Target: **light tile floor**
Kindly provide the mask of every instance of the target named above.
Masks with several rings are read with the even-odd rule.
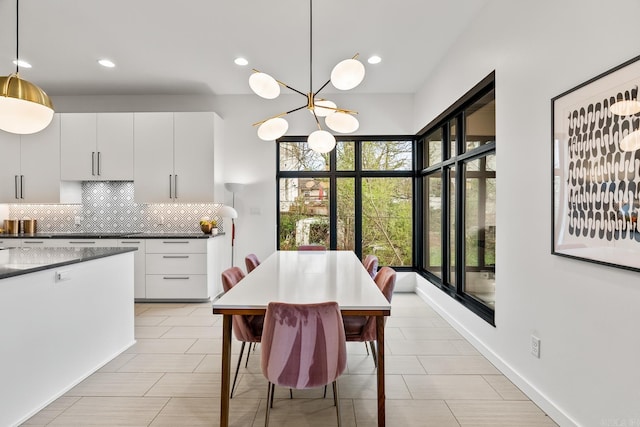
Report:
[[[221,358],[221,317],[212,315],[210,304],[193,304],[137,303],[136,308],[136,344],[26,422],[30,426],[80,426],[99,425],[116,426],[218,426]],[[386,325],[386,373],[387,425],[391,427],[552,426],[557,425],[415,294],[400,293],[393,296],[392,314]],[[373,362],[362,343],[348,343],[348,369],[339,380],[343,426],[367,427],[376,425],[376,383]],[[271,413],[271,426],[336,426],[335,412],[332,398],[322,399],[322,389],[294,391],[294,400],[288,399],[288,390],[277,389],[274,407]],[[231,426],[263,426],[267,383],[260,372],[259,347],[249,358],[248,368],[241,367],[236,393],[231,401]],[[234,341],[232,370],[235,366],[239,343]]]

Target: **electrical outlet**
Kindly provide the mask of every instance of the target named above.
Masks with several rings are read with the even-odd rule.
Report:
[[[75,216],[74,220],[74,224],[77,226],[80,226],[82,222],[83,218],[84,217],[79,216]]]
[[[537,336],[531,335],[531,353],[534,357],[539,358],[540,358],[540,340]]]

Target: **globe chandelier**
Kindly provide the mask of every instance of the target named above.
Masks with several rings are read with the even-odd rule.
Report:
[[[16,0],[16,71],[12,74],[0,77],[0,129],[17,134],[32,134],[40,131],[49,125],[54,115],[53,105],[48,95],[36,85],[20,78],[18,73],[21,62],[19,55],[19,0]]]
[[[313,92],[313,73],[312,69],[313,49],[312,39],[313,35],[313,13],[312,0],[309,0],[310,33],[309,64],[309,93],[304,93],[258,70],[253,69],[254,73],[249,77],[249,87],[259,96],[266,99],[276,99],[280,93],[280,86],[284,87],[305,97],[306,101],[304,105],[271,117],[253,124],[258,127],[257,133],[259,138],[266,141],[276,140],[284,135],[288,129],[288,123],[284,117],[289,114],[306,108],[310,111],[319,129],[310,134],[307,141],[309,148],[319,153],[328,153],[336,146],[336,140],[333,134],[323,129],[320,118],[324,118],[325,126],[337,133],[352,133],[358,129],[359,123],[356,117],[357,111],[340,108],[333,102],[327,99],[319,98],[318,94],[330,83],[339,90],[351,90],[361,83],[365,75],[365,69],[363,64],[357,60],[358,54],[349,59],[339,62],[333,69],[329,80],[320,87],[317,91]]]

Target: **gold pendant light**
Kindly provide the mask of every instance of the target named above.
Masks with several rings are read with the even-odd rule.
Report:
[[[9,132],[17,134],[31,134],[41,131],[49,125],[53,117],[54,111],[52,103],[48,95],[36,85],[26,80],[20,78],[18,73],[19,69],[19,0],[16,0],[16,72],[6,77],[0,77],[0,129]]]
[[[319,117],[324,117],[326,126],[335,132],[344,133],[352,133],[358,129],[359,123],[355,116],[357,112],[337,107],[335,103],[316,96],[330,83],[339,90],[349,90],[360,84],[364,77],[365,71],[364,65],[357,60],[358,54],[337,64],[332,71],[330,80],[320,87],[317,91],[313,92],[312,65],[312,8],[312,0],[310,0],[310,91],[306,94],[266,74],[255,69],[249,80],[249,86],[257,95],[266,99],[273,99],[280,95],[280,86],[285,87],[305,97],[306,103],[299,107],[253,124],[259,126],[257,134],[263,140],[275,140],[283,136],[288,129],[288,122],[282,117],[297,111],[306,108],[311,112],[316,122],[318,129],[310,134],[307,141],[310,149],[320,153],[326,153],[332,150],[336,144],[336,138],[329,132],[322,129]]]

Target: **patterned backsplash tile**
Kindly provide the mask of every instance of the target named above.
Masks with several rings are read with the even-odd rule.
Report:
[[[139,204],[134,202],[134,182],[82,182],[82,205],[61,205],[57,204],[37,205],[13,204],[9,205],[9,219],[37,219],[37,232],[196,232],[200,232],[199,219],[205,216],[218,220],[219,228],[223,232],[223,221],[216,215],[222,204]],[[76,218],[81,223],[76,226]]]

